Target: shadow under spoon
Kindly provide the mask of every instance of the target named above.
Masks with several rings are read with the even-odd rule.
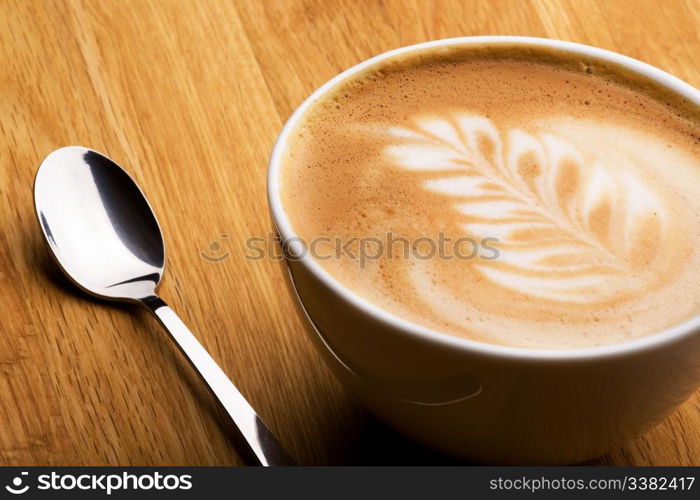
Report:
[[[35,179],[34,198],[37,216],[46,241],[56,261],[69,279],[84,291],[100,299],[138,303],[144,306],[157,318],[230,417],[244,447],[241,452],[259,466],[294,465],[293,461],[254,410],[222,370],[172,309],[155,294],[164,272],[165,252],[161,230],[149,203],[134,180],[118,165],[107,157],[87,148],[74,146],[57,149],[41,163]]]

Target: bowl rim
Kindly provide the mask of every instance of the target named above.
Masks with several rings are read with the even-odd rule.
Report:
[[[579,43],[545,38],[514,36],[470,36],[435,40],[406,46],[385,52],[357,64],[335,76],[315,90],[291,115],[282,129],[274,145],[268,166],[267,183],[267,192],[269,207],[275,227],[282,241],[288,241],[299,238],[293,230],[281,200],[280,185],[281,160],[290,134],[307,109],[316,101],[349,77],[387,59],[407,53],[438,47],[461,45],[500,45],[515,44],[539,48],[552,48],[571,53],[599,59],[620,65],[635,73],[653,80],[686,99],[700,105],[700,91],[677,77],[642,61],[611,51]],[[419,325],[396,315],[372,303],[336,280],[315,260],[307,253],[294,260],[345,301],[380,323],[420,340],[471,353],[503,358],[516,358],[521,360],[554,362],[572,360],[590,360],[627,355],[639,354],[673,343],[700,333],[700,314],[679,324],[628,342],[574,349],[540,349],[493,344],[464,338]]]

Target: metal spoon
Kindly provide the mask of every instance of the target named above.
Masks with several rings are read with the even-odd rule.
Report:
[[[63,272],[82,290],[101,299],[140,303],[153,313],[227,412],[246,445],[245,450],[258,465],[294,465],[292,460],[250,405],[177,315],[155,293],[164,271],[164,244],[159,225],[146,198],[132,178],[112,160],[92,150],[81,147],[64,147],[53,152],[41,163],[35,179],[34,196],[36,211],[46,242]]]

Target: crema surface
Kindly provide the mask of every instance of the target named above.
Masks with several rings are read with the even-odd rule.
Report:
[[[296,234],[312,246],[318,262],[340,283],[390,313],[431,329],[483,342],[540,349],[577,348],[623,342],[667,328],[695,316],[700,308],[700,129],[695,106],[607,64],[540,50],[471,48],[425,52],[382,64],[343,83],[334,93],[313,104],[291,134],[281,174],[282,201]]]

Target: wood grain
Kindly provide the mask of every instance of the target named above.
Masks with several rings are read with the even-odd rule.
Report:
[[[0,463],[4,465],[58,464],[219,465],[240,463],[215,404],[157,325],[144,311],[92,301],[72,288],[49,261],[34,218],[31,187],[37,164],[53,149],[70,144],[88,145],[113,157],[137,178],[159,216],[168,248],[168,270],[161,291],[302,464],[449,464],[450,459],[415,445],[390,431],[351,399],[327,371],[303,334],[277,262],[245,260],[244,239],[266,234],[270,227],[265,198],[266,161],[277,133],[287,116],[313,89],[343,69],[387,49],[436,38],[486,34],[515,34],[561,38],[601,46],[650,62],[699,87],[700,1],[531,0],[457,1],[257,1],[181,0],[27,1],[0,2],[0,78],[0,408]],[[594,463],[621,465],[700,465],[700,392],[652,431]],[[228,257],[216,264],[203,258],[202,254]]]

